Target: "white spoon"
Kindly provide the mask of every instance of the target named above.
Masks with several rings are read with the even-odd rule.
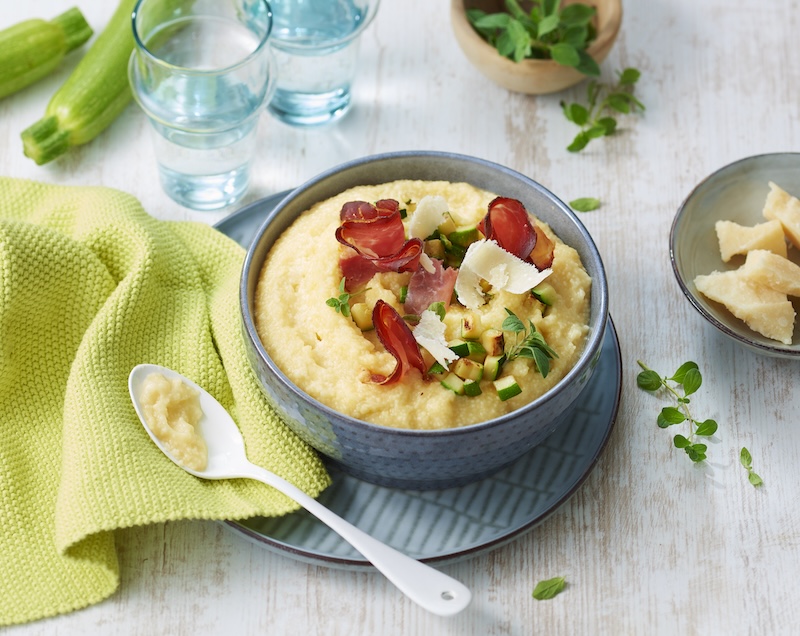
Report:
[[[243,439],[235,422],[214,397],[190,380],[170,369],[155,365],[143,364],[135,367],[130,374],[128,385],[133,404],[142,423],[153,441],[163,453],[179,466],[194,476],[205,479],[249,478],[270,485],[295,501],[337,533],[364,556],[398,588],[412,600],[428,611],[441,616],[452,616],[464,609],[471,601],[471,593],[467,587],[454,579],[382,543],[349,523],[292,484],[277,475],[251,463],[246,457]],[[139,399],[142,382],[151,373],[161,373],[169,378],[178,378],[198,391],[203,415],[197,427],[208,448],[207,468],[199,472],[179,464],[148,426]]]

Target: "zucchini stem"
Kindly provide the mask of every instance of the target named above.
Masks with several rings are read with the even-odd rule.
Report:
[[[78,8],[73,7],[52,19],[51,23],[58,26],[63,30],[66,40],[66,52],[71,51],[85,43],[92,35],[93,31]]]
[[[24,154],[34,160],[37,165],[42,165],[65,153],[69,147],[69,131],[60,129],[57,117],[52,115],[42,118],[30,126],[21,133],[23,144]]]

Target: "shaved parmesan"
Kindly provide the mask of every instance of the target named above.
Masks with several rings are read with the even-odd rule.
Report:
[[[422,268],[429,273],[433,273],[436,271],[432,261],[430,257],[426,253],[422,252],[420,255],[420,259],[419,262]]]
[[[532,264],[524,261],[503,249],[493,240],[482,239],[470,245],[459,269],[455,287],[459,302],[469,309],[475,309],[484,304],[485,300],[480,282],[483,278],[495,289],[517,294],[526,293],[546,279],[553,272],[550,268],[540,271]]]
[[[445,337],[445,325],[439,318],[437,314],[430,310],[424,310],[420,317],[420,321],[414,329],[413,334],[415,339],[419,345],[427,350],[443,367],[448,368],[450,363],[456,360],[459,356],[452,351],[447,345]]]
[[[417,204],[416,208],[409,222],[409,232],[410,238],[419,238],[424,239],[430,236],[439,226],[443,221],[448,210],[448,204],[444,197],[440,196],[426,195]]]

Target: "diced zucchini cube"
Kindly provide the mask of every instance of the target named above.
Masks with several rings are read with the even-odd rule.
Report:
[[[428,373],[432,375],[442,375],[448,372],[447,368],[437,361],[435,361],[428,369]]]
[[[474,361],[467,358],[459,358],[454,364],[452,370],[457,376],[465,380],[481,381],[483,374],[483,364]]]
[[[486,351],[479,341],[467,340],[467,346],[468,352],[467,357],[471,360],[482,363],[485,359],[486,355]]]
[[[457,230],[456,225],[453,219],[449,213],[446,213],[443,221],[438,227],[440,234],[446,236]]]
[[[457,355],[462,358],[469,358],[477,362],[483,362],[486,354],[484,347],[478,342],[473,340],[456,339],[448,342],[448,347]]]
[[[441,381],[441,385],[447,389],[452,391],[458,395],[464,395],[464,384],[463,380],[451,372]]]
[[[484,376],[486,379],[494,381],[499,377],[502,367],[506,360],[505,354],[497,355],[487,356],[484,362]]]
[[[515,379],[513,375],[508,375],[494,381],[494,385],[496,389],[498,396],[501,401],[507,400],[521,393],[522,391]]]
[[[374,327],[372,320],[372,310],[367,303],[359,302],[361,303],[354,303],[350,309],[351,315],[356,325],[363,331],[368,331],[373,329]]]
[[[473,225],[459,228],[455,231],[448,234],[448,239],[454,244],[463,247],[467,247],[478,240],[480,236],[479,232],[476,226]]]
[[[480,320],[478,316],[471,313],[468,313],[461,318],[461,338],[466,339],[474,339],[479,337],[481,332],[480,325]]]
[[[480,336],[480,341],[486,352],[487,356],[501,356],[504,352],[504,336],[501,330],[491,328],[482,332]]]
[[[551,283],[543,282],[532,289],[532,295],[541,302],[546,305],[551,306],[556,302],[557,294]]]
[[[469,354],[469,347],[467,342],[463,339],[456,339],[449,342],[448,346],[454,353],[460,357],[467,357]]]
[[[471,397],[473,397],[481,394],[482,392],[480,385],[478,381],[468,379],[464,381],[464,395]]]
[[[445,247],[443,243],[440,239],[432,239],[424,241],[424,251],[429,257],[441,260],[445,259]]]

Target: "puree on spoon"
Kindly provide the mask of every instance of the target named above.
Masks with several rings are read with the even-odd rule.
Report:
[[[168,378],[160,373],[151,373],[145,378],[138,396],[148,427],[163,444],[180,465],[200,472],[206,468],[208,452],[205,442],[196,430],[203,413],[200,404],[199,393],[179,378]]]
[[[547,225],[535,220],[520,203],[466,184],[440,181],[396,181],[387,184],[354,187],[305,211],[276,241],[264,263],[255,294],[255,325],[267,352],[290,380],[312,397],[338,411],[361,420],[391,427],[418,429],[450,428],[492,419],[532,401],[554,386],[579,359],[588,330],[591,281],[576,251],[559,240]]]

